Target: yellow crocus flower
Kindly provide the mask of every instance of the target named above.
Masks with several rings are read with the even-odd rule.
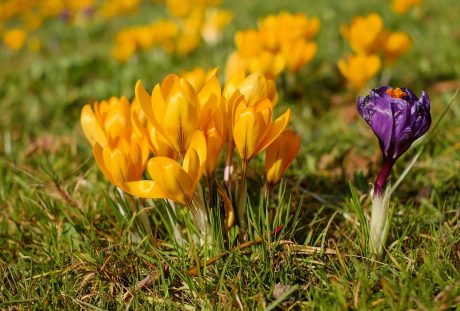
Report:
[[[319,19],[316,17],[309,19],[302,13],[293,14],[286,12],[282,12],[277,15],[270,15],[260,20],[258,24],[260,33],[264,40],[265,46],[268,49],[272,51],[277,51],[281,49],[284,44],[301,39],[306,40],[312,39],[317,33],[319,31],[320,23]]]
[[[390,65],[394,63],[400,56],[407,52],[410,48],[412,43],[410,37],[404,32],[393,32],[386,35],[384,42],[383,51],[386,59]]]
[[[184,71],[180,73],[180,76],[184,78],[192,85],[196,92],[200,92],[207,81],[211,79],[212,77],[216,77],[217,78],[218,69],[217,67],[206,70],[204,68],[200,67],[195,67],[195,68],[189,71]]]
[[[132,132],[130,104],[126,97],[116,98],[118,97],[112,97],[107,101],[96,102],[93,107],[93,108],[88,104],[83,107],[80,118],[81,125],[84,133],[89,142],[94,146],[97,142],[102,147],[109,146],[107,145],[114,146],[120,138],[124,138],[128,142],[131,138]]]
[[[185,155],[182,165],[172,159],[165,157],[153,157],[148,161],[147,168],[149,174],[152,180],[135,181],[127,183],[127,192],[139,197],[150,198],[166,198],[181,204],[192,206],[193,196],[196,186],[202,175],[204,164],[206,160],[206,142],[202,131],[195,131],[192,141]]]
[[[232,53],[231,53],[227,59],[225,66],[225,79],[227,80],[234,75],[240,72],[246,72],[248,67],[248,60],[236,51]]]
[[[144,171],[148,159],[149,153],[148,145],[143,140],[135,140],[127,141],[122,138],[112,146],[102,146],[96,142],[93,147],[93,152],[97,165],[109,181],[124,191],[129,192],[129,188],[126,183],[140,180]]]
[[[384,26],[382,18],[376,13],[372,13],[367,16],[358,16],[354,18],[350,26],[341,25],[341,31],[343,36],[349,43],[353,51],[357,53],[363,53],[367,54],[375,52],[379,42]]]
[[[273,122],[272,117],[273,106],[270,100],[266,99],[253,105],[249,105],[242,103],[237,107],[234,118],[233,127],[233,140],[240,156],[243,160],[246,163],[256,155],[267,147],[280,135],[287,125],[291,117],[291,110],[289,109],[281,116]]]
[[[286,65],[290,72],[295,72],[301,69],[305,65],[311,62],[315,55],[317,50],[317,45],[313,42],[308,42],[304,40],[299,40],[294,41],[290,42],[284,45],[282,49],[284,56],[286,60]]]
[[[222,40],[223,33],[223,29],[229,24],[233,17],[233,15],[229,10],[212,9],[206,10],[205,19],[201,32],[203,39],[207,44],[214,45]]]
[[[244,71],[238,71],[228,79],[224,87],[223,96],[229,99],[238,90],[241,95],[243,95],[248,105],[253,105],[260,101],[268,98],[274,105],[276,105],[278,98],[275,81],[272,79],[267,78],[260,72],[256,72],[246,76]]]
[[[381,66],[381,62],[379,57],[375,55],[356,54],[358,55],[351,55],[344,59],[340,59],[338,62],[338,68],[341,74],[346,78],[349,83],[351,87],[357,90],[364,88],[367,83],[379,70]]]
[[[27,38],[27,34],[24,30],[17,28],[6,31],[3,36],[3,42],[6,46],[12,50],[20,50],[23,46]]]
[[[148,120],[155,128],[168,142],[180,158],[184,157],[190,143],[192,136],[199,125],[200,107],[196,93],[192,86],[183,78],[171,74],[164,79],[161,84],[157,84],[154,88],[150,97],[140,81],[137,82],[135,89],[136,97],[140,104]]]
[[[421,4],[421,0],[393,0],[391,6],[392,9],[395,13],[400,14],[404,14],[408,12],[412,7],[418,6]]]
[[[275,53],[269,52],[271,51],[264,50],[256,57],[249,59],[248,64],[248,72],[263,72],[267,78],[274,79],[285,69],[286,65],[286,60],[281,52]]]
[[[268,146],[266,150],[265,162],[265,166],[267,183],[272,186],[278,183],[296,156],[300,148],[300,137],[291,130],[285,130],[281,135]]]
[[[235,36],[235,43],[238,51],[243,57],[248,58],[255,57],[259,55],[263,51],[264,45],[263,39],[258,31],[252,29],[248,29],[250,30],[238,31]]]
[[[131,120],[134,130],[135,134],[139,137],[147,137],[150,148],[155,156],[163,156],[168,157],[173,159],[177,157],[174,151],[167,141],[162,137],[151,123],[149,123],[138,101],[134,98],[131,108]]]

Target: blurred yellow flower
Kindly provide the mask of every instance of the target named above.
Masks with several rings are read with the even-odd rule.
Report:
[[[393,0],[391,6],[392,9],[395,13],[400,14],[404,14],[408,12],[411,8],[416,6],[420,6],[421,2],[421,0]]]
[[[286,59],[282,53],[274,53],[264,50],[256,57],[250,59],[247,67],[249,72],[262,72],[267,78],[274,79],[283,71],[286,65]]]
[[[341,31],[343,36],[349,43],[353,51],[357,53],[363,53],[367,54],[375,52],[378,47],[380,36],[383,30],[383,20],[377,13],[372,13],[367,16],[360,16],[354,17],[350,26],[341,25]]]
[[[212,77],[217,77],[218,68],[213,68],[206,71],[205,70],[204,68],[200,67],[195,67],[195,68],[189,71],[184,71],[180,73],[180,76],[184,78],[192,85],[196,92],[200,92],[203,87],[204,86],[206,81],[207,81]]]
[[[355,54],[357,55],[351,55],[344,59],[340,59],[338,62],[338,67],[341,74],[346,78],[349,83],[351,87],[357,90],[364,88],[368,81],[380,70],[381,64],[380,58],[376,55]]]
[[[250,29],[243,31],[238,31],[235,35],[235,43],[238,51],[243,57],[248,58],[257,56],[263,51],[264,47],[263,39],[257,30]]]
[[[104,1],[101,8],[100,7],[101,15],[105,18],[110,18],[121,15],[134,12],[136,11],[141,3],[141,0],[112,0],[108,1]]]
[[[6,46],[12,50],[20,50],[23,46],[27,38],[27,33],[21,29],[17,28],[9,30],[8,30],[4,33],[3,37],[3,41]]]
[[[57,16],[63,12],[66,8],[66,5],[64,0],[42,0],[41,3],[41,11],[40,9],[41,14],[45,17],[52,17]]]
[[[95,0],[73,0],[71,1],[65,1],[66,7],[72,11],[72,12],[76,12],[85,10],[86,9],[93,8],[95,5]]]
[[[237,91],[241,94],[248,105],[253,105],[263,100],[268,99],[271,101],[272,105],[276,105],[278,98],[275,81],[272,79],[267,78],[260,72],[256,72],[246,76],[244,71],[239,71],[227,80],[223,92],[223,96],[229,99],[234,96]]]
[[[393,33],[388,33],[385,37],[383,49],[384,54],[386,59],[390,65],[394,63],[400,56],[407,52],[410,48],[412,43],[410,37],[404,32],[391,32]]]
[[[316,17],[309,19],[302,13],[293,14],[285,12],[281,12],[277,15],[270,15],[260,20],[259,21],[259,30],[264,42],[266,48],[272,51],[281,50],[284,44],[288,44],[293,41],[302,40],[307,41],[313,39],[318,32],[320,27],[320,20]]]
[[[178,32],[178,28],[176,24],[167,20],[161,19],[147,26],[141,26],[131,27],[123,29],[117,33],[115,46],[112,51],[112,54],[115,59],[120,62],[127,62],[134,53],[139,49],[149,49],[155,47],[162,47],[167,52],[172,52],[173,44]]]
[[[229,24],[233,17],[233,15],[230,11],[226,10],[214,9],[209,9],[206,11],[204,23],[202,27],[201,34],[202,37],[205,42],[210,45],[214,45],[218,43],[222,40],[223,32],[224,28]]]
[[[302,68],[302,67],[311,62],[315,55],[316,55],[317,47],[316,43],[312,42],[307,42],[303,40],[297,40],[289,43],[283,46],[283,50],[282,51],[284,55],[284,59],[286,59],[286,65],[290,72],[296,72]]]
[[[300,148],[300,136],[290,130],[286,130],[281,133],[281,135],[268,146],[266,150],[265,163],[266,177],[268,185],[274,185],[278,183],[296,156]]]
[[[28,12],[24,14],[23,14],[22,18],[26,29],[30,31],[35,30],[41,27],[43,23],[43,20],[41,15],[36,12]]]
[[[277,15],[270,15],[260,20],[258,24],[258,30],[250,29],[237,32],[235,36],[235,42],[237,51],[231,54],[227,60],[225,74],[227,78],[231,76],[235,73],[242,70],[246,72],[262,72],[268,77],[274,79],[287,67],[291,72],[295,72],[310,62],[316,54],[316,44],[310,41],[319,32],[320,23],[319,19],[315,17],[309,19],[303,14],[291,14],[286,12],[282,12]]]

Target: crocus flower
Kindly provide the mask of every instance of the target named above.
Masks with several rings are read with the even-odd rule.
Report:
[[[247,163],[251,159],[257,154],[262,151],[272,143],[283,131],[286,127],[291,117],[290,108],[282,115],[273,122],[272,117],[273,107],[270,101],[267,99],[252,106],[248,106],[243,103],[239,105],[235,113],[233,127],[233,138],[239,154],[243,161]]]
[[[366,53],[364,54],[374,53],[377,47],[379,42],[380,36],[384,28],[383,20],[377,13],[372,13],[367,16],[358,16],[354,18],[350,26],[341,25],[341,31],[343,36],[349,43],[354,52],[359,53]]]
[[[144,171],[148,158],[149,152],[148,145],[142,140],[132,139],[134,140],[128,141],[122,138],[112,146],[102,146],[96,142],[93,147],[93,152],[97,165],[110,182],[126,192],[130,192],[127,183],[140,180]]]
[[[23,46],[27,38],[27,34],[24,30],[20,29],[11,29],[5,33],[3,37],[3,41],[6,46],[12,50],[20,50]]]
[[[271,144],[270,144],[266,150],[265,162],[265,166],[267,182],[270,186],[277,184],[295,158],[300,148],[300,136],[290,130],[286,130]]]
[[[427,132],[431,124],[430,103],[428,95],[423,91],[420,99],[410,90],[406,88],[391,88],[387,86],[383,86],[372,90],[370,94],[363,98],[359,97],[357,103],[357,109],[360,114],[367,122],[377,136],[383,155],[384,168],[387,167],[388,172],[384,171],[382,176],[376,181],[375,191],[382,193],[384,188],[386,179],[392,166],[399,157],[410,148],[413,142]]]
[[[357,108],[359,113],[369,125],[377,137],[383,154],[383,162],[381,170],[375,182],[374,189],[370,230],[373,252],[377,254],[381,253],[385,241],[388,221],[388,213],[389,191],[385,191],[386,184],[388,177],[395,162],[402,154],[408,150],[412,143],[426,133],[431,125],[430,102],[428,95],[423,91],[420,99],[410,90],[406,88],[393,88],[386,86],[381,87],[371,90],[370,94],[363,98],[359,97],[357,101]]]
[[[381,65],[380,58],[376,55],[357,54],[355,55],[351,55],[344,59],[340,59],[337,64],[340,72],[347,80],[349,84],[353,89],[360,90],[365,87],[368,81],[374,77],[380,69]]]
[[[245,75],[244,71],[238,71],[227,80],[222,94],[228,99],[232,98],[232,97],[237,90],[243,95],[248,105],[252,105],[267,98],[275,105],[276,105],[278,98],[275,81],[271,79],[267,79],[261,72],[256,72],[247,76]]]
[[[152,92],[151,97],[147,92],[142,85],[140,81],[137,82],[135,90],[136,97],[140,104],[148,120],[169,143],[180,158],[184,157],[190,143],[193,134],[198,127],[200,108],[196,92],[193,88],[186,80],[175,75],[168,75],[161,84],[157,84]]]
[[[82,110],[80,120],[83,131],[86,137],[93,147],[97,143],[102,147],[109,145],[113,147],[121,137],[127,141],[130,141],[132,134],[132,130],[130,112],[130,103],[126,97],[111,97],[110,99],[94,103],[93,107],[87,103]]]
[[[182,165],[172,159],[164,157],[153,157],[148,162],[147,169],[152,180],[135,181],[127,183],[128,192],[139,197],[150,198],[166,198],[181,204],[188,205],[192,203],[195,188],[202,175],[206,157],[206,142],[202,132],[196,130],[186,154]]]
[[[214,45],[218,43],[222,40],[224,28],[229,24],[233,17],[233,15],[230,11],[226,10],[214,9],[210,9],[206,11],[204,24],[202,29],[201,34],[204,40],[207,44]]]
[[[392,9],[395,13],[400,14],[404,14],[408,12],[412,7],[418,6],[421,4],[421,0],[393,0],[391,6]]]
[[[407,52],[410,48],[412,43],[410,37],[404,32],[392,32],[385,35],[383,49],[384,54],[387,61],[390,66],[402,55]]]
[[[315,55],[317,50],[317,45],[313,42],[308,42],[300,39],[295,41],[290,42],[284,45],[282,51],[286,60],[286,64],[289,71],[293,73],[299,71],[302,67],[311,62]]]

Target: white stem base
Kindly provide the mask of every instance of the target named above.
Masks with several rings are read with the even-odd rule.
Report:
[[[373,254],[379,255],[382,253],[386,240],[388,230],[389,226],[389,218],[390,214],[389,203],[390,195],[391,191],[389,185],[385,191],[384,195],[373,195],[371,218],[369,230],[370,230],[370,236],[371,250]]]

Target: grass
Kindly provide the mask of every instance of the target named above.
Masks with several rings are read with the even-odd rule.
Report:
[[[335,66],[336,60],[348,51],[338,32],[338,24],[350,22],[351,16],[376,11],[384,15],[386,25],[409,32],[414,41],[411,52],[398,63],[391,81],[392,85],[405,85],[419,92],[425,88],[432,99],[432,114],[435,121],[442,113],[460,81],[459,44],[460,29],[456,26],[458,6],[450,1],[425,0],[419,11],[406,17],[393,17],[387,5],[375,1],[307,1],[301,2],[269,1],[224,2],[224,7],[234,10],[235,18],[221,45],[213,48],[203,46],[187,58],[169,57],[147,52],[125,65],[119,64],[109,58],[113,34],[121,25],[139,23],[161,14],[153,4],[146,5],[140,17],[130,16],[108,25],[93,23],[85,27],[63,27],[57,22],[47,23],[38,33],[45,43],[40,54],[24,52],[17,56],[0,47],[0,244],[0,309],[262,309],[273,310],[324,309],[458,310],[460,306],[460,124],[460,109],[458,96],[392,198],[394,214],[385,255],[380,259],[369,257],[362,250],[363,241],[356,208],[359,203],[367,214],[369,205],[369,184],[377,174],[379,156],[377,143],[364,122],[355,119],[352,96],[347,92]],[[171,207],[163,203],[131,199],[122,195],[107,182],[97,168],[79,126],[79,110],[87,101],[117,95],[132,96],[134,83],[139,78],[152,86],[166,74],[200,65],[207,67],[221,65],[234,46],[232,39],[235,30],[256,26],[256,18],[283,8],[319,16],[322,21],[318,55],[293,83],[278,80],[281,106],[294,109],[292,125],[302,136],[302,149],[281,186],[276,188],[270,204],[276,209],[274,226],[268,223],[267,211],[259,192],[263,165],[260,159],[252,163],[248,173],[253,205],[249,209],[249,240],[258,242],[248,247],[238,246],[231,231],[228,235],[214,225],[211,242],[201,246],[192,237],[193,226],[187,213],[179,210],[177,216],[185,240],[175,240],[174,227],[165,215]],[[400,176],[418,150],[412,150],[395,165],[393,182]],[[203,260],[218,257],[216,262],[202,266]],[[283,225],[278,235],[272,234],[277,225]],[[219,211],[213,211],[212,219],[222,217]],[[145,222],[146,218],[151,224],[151,235]],[[349,183],[353,184],[354,196],[350,191]]]

